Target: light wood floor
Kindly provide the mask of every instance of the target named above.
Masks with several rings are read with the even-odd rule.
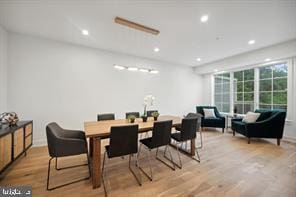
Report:
[[[269,196],[267,197],[287,196],[296,197],[296,144],[282,141],[281,147],[276,145],[276,140],[252,140],[251,144],[247,144],[246,139],[242,136],[237,136],[233,137],[231,133],[227,133],[223,134],[219,131],[207,131],[202,133],[204,134],[204,145],[203,149],[199,150],[202,162],[198,163],[183,155],[183,168],[173,171],[157,160],[152,160],[154,175],[154,179],[151,183],[146,177],[142,176],[143,185],[140,187],[128,169],[128,159],[114,159],[108,160],[107,167],[107,174],[108,192],[109,196],[202,196]],[[22,158],[6,172],[6,176],[0,178],[0,185],[31,185],[33,188],[33,196],[104,196],[104,192],[103,187],[93,190],[90,180],[81,182],[48,192],[46,190],[46,181],[48,158],[47,147],[37,147],[30,149],[27,156]],[[51,184],[58,184],[88,175],[86,166],[74,169],[69,169],[61,171],[55,171],[52,164],[52,172]],[[86,156],[79,156],[59,160],[59,167],[86,162]],[[140,162],[145,166],[149,163],[144,160]],[[177,161],[176,152],[173,150],[175,160]]]

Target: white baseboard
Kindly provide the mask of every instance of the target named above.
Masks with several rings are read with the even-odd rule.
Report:
[[[286,141],[294,143],[296,143],[296,137],[287,136],[283,136],[283,140]]]
[[[45,140],[34,140],[33,143],[33,147],[47,146],[47,141]]]

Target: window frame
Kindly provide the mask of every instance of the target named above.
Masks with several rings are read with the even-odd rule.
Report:
[[[293,64],[293,59],[295,59],[295,57],[294,57],[287,59],[283,59],[275,61],[268,62],[245,66],[238,68],[222,72],[225,73],[230,73],[230,113],[225,112],[221,112],[221,113],[226,114],[233,114],[234,102],[234,90],[233,86],[234,82],[234,72],[252,69],[254,69],[254,109],[258,109],[259,107],[259,96],[260,92],[259,87],[260,86],[259,81],[260,83],[259,69],[263,67],[276,65],[277,64],[286,64],[287,66],[288,74],[287,72],[287,77],[278,77],[281,78],[287,78],[287,117],[288,121],[292,116],[292,112],[293,104],[292,102],[293,98],[293,75],[294,71]],[[212,77],[212,97],[211,101],[212,105],[215,105],[214,94],[215,96],[215,75],[219,74],[223,74],[221,72],[219,73],[213,73],[211,79]],[[243,114],[237,114],[243,116],[245,115]]]

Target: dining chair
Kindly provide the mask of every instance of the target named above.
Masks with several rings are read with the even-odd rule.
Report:
[[[160,121],[154,122],[154,124],[152,132],[152,137],[147,138],[143,139],[140,140],[140,146],[138,154],[138,158],[140,157],[141,149],[142,145],[143,145],[149,150],[148,155],[149,153],[148,159],[150,172],[150,176],[145,172],[143,168],[139,165],[140,170],[152,181],[153,177],[152,169],[151,164],[151,151],[152,149],[156,149],[156,159],[160,161],[172,169],[175,170],[175,164],[173,160],[169,145],[171,141],[171,138],[172,120],[167,120],[169,121]],[[173,166],[171,166],[162,160],[158,157],[158,148],[165,146],[165,150],[164,153],[168,150],[171,159],[170,161],[172,165]]]
[[[137,181],[140,186],[142,185],[141,180],[141,175],[139,172],[139,178],[138,178],[133,170],[132,171],[131,164],[131,159],[133,155],[134,154],[138,153],[138,125],[126,125],[124,126],[115,126],[111,127],[110,140],[110,144],[106,146],[105,147],[105,151],[103,161],[102,172],[105,195],[107,196],[107,191],[104,178],[105,169],[106,157],[111,158],[120,157],[124,156],[129,155],[129,169]],[[136,164],[137,168],[139,166],[138,157],[136,157]]]
[[[137,118],[141,117],[140,116],[140,113],[138,112],[126,112],[126,119],[130,116],[132,115],[136,117]]]
[[[97,121],[110,120],[115,120],[115,114],[113,113],[108,113],[104,114],[98,114],[97,117]]]
[[[184,118],[182,119],[181,128],[178,130],[181,132],[173,133],[171,135],[172,139],[176,141],[177,144],[176,144],[179,161],[179,164],[175,163],[179,168],[182,168],[182,162],[181,162],[179,146],[181,143],[181,148],[183,144],[184,143],[191,140],[196,138],[196,134],[198,119],[195,117],[187,117],[189,118]],[[192,157],[192,158],[197,161],[200,162],[200,157],[198,151],[196,147],[194,147],[197,155],[198,160]]]
[[[158,110],[148,110],[147,112],[147,116],[150,117],[152,117],[152,115],[154,112],[158,112]]]
[[[52,190],[84,180],[89,179],[91,175],[90,168],[90,161],[88,153],[86,137],[83,131],[62,129],[57,123],[53,122],[46,125],[46,132],[47,138],[48,150],[50,157],[48,165],[47,184],[47,190]],[[55,170],[60,170],[77,167],[85,165],[88,165],[89,176],[85,178],[51,188],[49,188],[50,174],[51,162],[55,157]],[[81,154],[86,154],[87,156],[88,164],[78,165],[61,168],[58,168],[58,158],[68,156],[80,155]]]

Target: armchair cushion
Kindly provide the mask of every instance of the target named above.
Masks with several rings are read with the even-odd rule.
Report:
[[[215,109],[203,109],[204,113],[204,117],[207,118],[216,118],[216,116],[214,110]]]
[[[248,112],[244,118],[243,118],[242,122],[248,123],[252,123],[257,122],[255,121],[259,118],[260,114],[261,113]]]
[[[201,120],[201,126],[204,127],[224,128],[225,128],[225,117],[221,115],[215,106],[198,106],[196,107],[197,113],[204,115],[203,116],[205,115],[204,110],[205,109],[214,109],[215,115],[217,117],[213,118],[208,118],[202,117]]]

